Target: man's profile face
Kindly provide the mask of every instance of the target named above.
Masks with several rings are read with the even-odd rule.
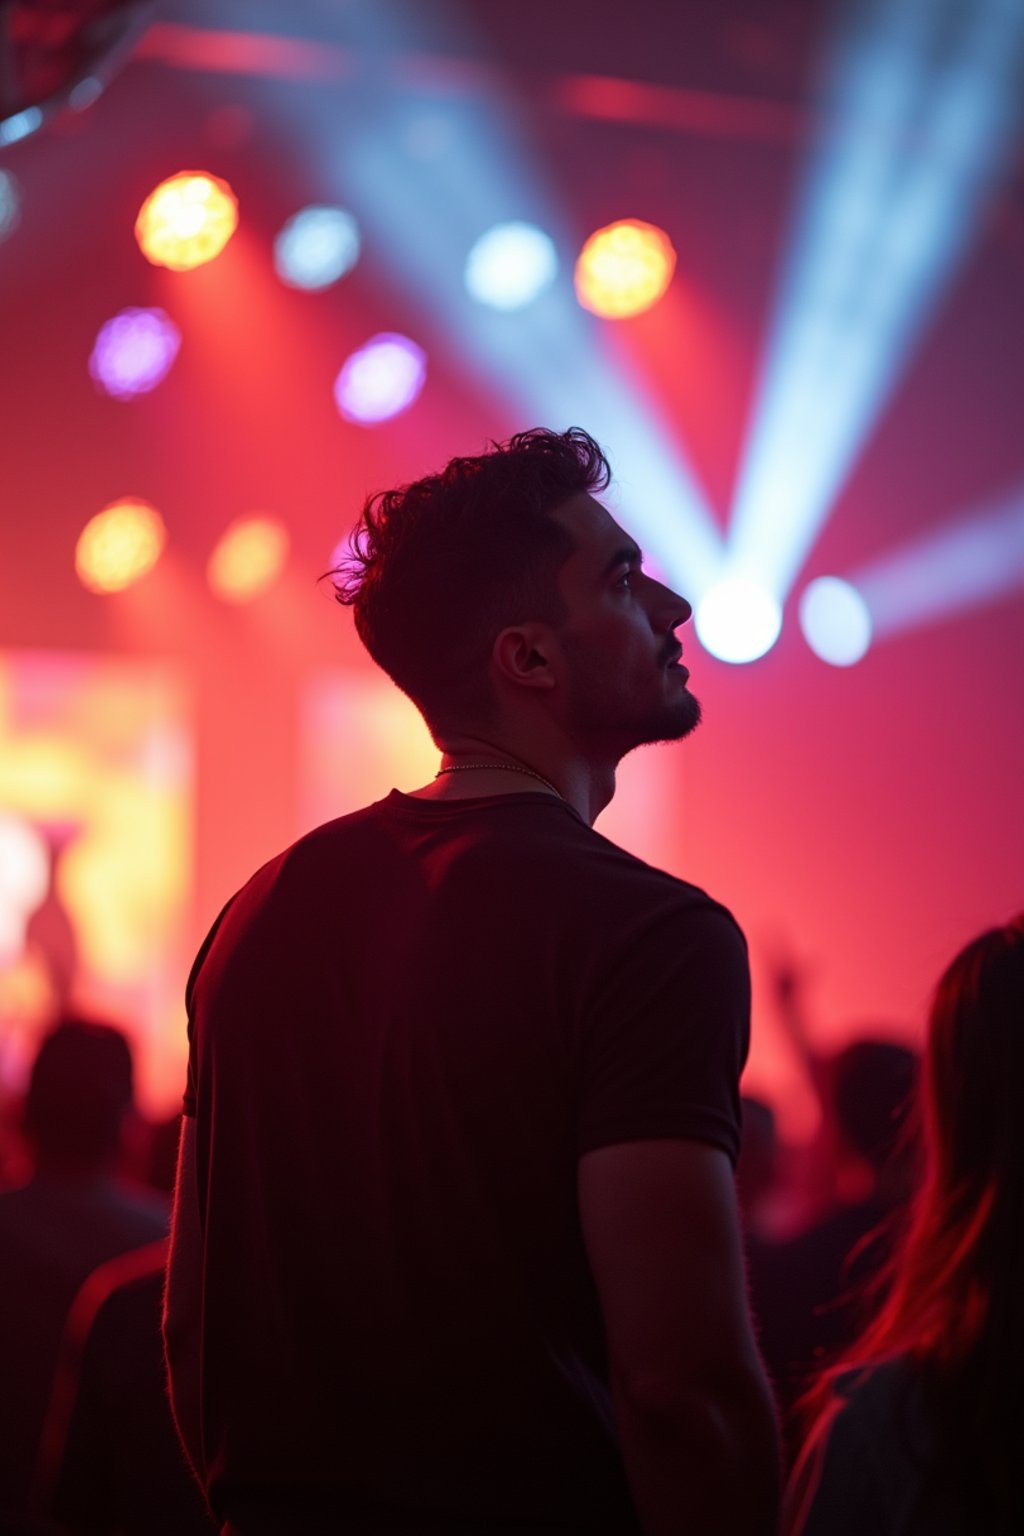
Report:
[[[565,705],[570,726],[585,743],[594,743],[620,757],[637,746],[650,742],[679,739],[693,731],[700,719],[700,704],[687,688],[688,670],[677,662],[682,648],[673,631],[691,616],[690,604],[642,570],[642,556],[634,541],[593,497],[583,493],[569,499],[552,514],[571,534],[576,548],[559,569],[558,586],[569,615],[556,632],[565,683]]]

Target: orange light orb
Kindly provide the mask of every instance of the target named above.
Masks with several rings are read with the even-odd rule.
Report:
[[[126,498],[110,505],[92,518],[79,536],[75,552],[75,568],[80,580],[91,591],[102,594],[123,590],[137,581],[154,567],[166,543],[166,529],[159,512],[148,503],[135,498]]]
[[[666,292],[675,269],[676,253],[666,234],[656,227],[639,221],[628,220],[614,223],[595,232],[586,242],[577,260],[574,279],[577,296],[582,306],[605,318],[622,318],[639,314],[653,306]]]
[[[269,588],[283,571],[289,549],[289,536],[283,525],[270,517],[253,517],[236,521],[226,531],[212,553],[207,568],[208,581],[213,592],[225,601],[238,604],[253,600]]]
[[[238,225],[237,201],[229,185],[223,180],[204,172],[182,172],[161,183],[144,202],[135,223],[135,236],[143,253],[152,264],[178,271],[188,270],[212,261],[223,249]]]

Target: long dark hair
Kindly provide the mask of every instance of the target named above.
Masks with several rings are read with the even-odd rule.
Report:
[[[984,932],[957,955],[938,983],[929,1020],[927,1051],[920,1107],[925,1172],[904,1235],[879,1281],[877,1310],[857,1341],[823,1373],[805,1401],[812,1429],[794,1473],[793,1487],[807,1495],[807,1475],[843,1397],[835,1390],[839,1377],[896,1359],[908,1361],[923,1387],[936,1434],[934,1459],[928,1473],[946,1494],[975,1510],[986,1533],[1015,1530],[1021,1507],[1020,1458],[1024,1437],[1021,1399],[1024,1388],[1024,913],[1006,926]]]

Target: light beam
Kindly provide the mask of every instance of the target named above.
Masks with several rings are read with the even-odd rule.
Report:
[[[1010,156],[1024,88],[1024,6],[1015,0],[878,0],[849,10],[848,27],[835,41],[828,84],[830,124],[812,155],[750,428],[731,523],[730,562],[740,574],[765,582],[783,599],[928,323],[970,246],[989,197]]]
[[[859,591],[870,612],[876,639],[888,638],[998,601],[1024,589],[1024,486],[988,506],[972,510],[962,517],[850,574],[847,579]]]
[[[551,233],[564,273],[573,266],[565,255],[579,246],[537,168],[525,161],[523,131],[496,93],[474,102],[447,102],[440,149],[427,160],[410,148],[425,107],[382,72],[371,117],[361,105],[340,123],[338,95],[309,97],[295,106],[288,132],[297,139],[307,138],[310,157],[319,161],[324,185],[341,189],[373,248],[384,278],[419,309],[423,337],[456,358],[472,381],[512,407],[521,425],[586,426],[609,452],[616,474],[615,513],[681,592],[695,602],[720,573],[723,541],[675,423],[668,420],[628,358],[609,341],[601,324],[580,309],[567,276],[558,278],[523,311],[501,312],[468,298],[459,253],[469,251],[483,230],[516,217]],[[397,51],[418,26],[418,8],[391,0],[352,12],[352,45],[376,57]]]

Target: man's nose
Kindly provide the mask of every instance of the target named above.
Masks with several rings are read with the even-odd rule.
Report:
[[[663,584],[657,583],[659,589],[656,612],[658,627],[670,632],[688,621],[692,617],[693,607],[685,598]]]

